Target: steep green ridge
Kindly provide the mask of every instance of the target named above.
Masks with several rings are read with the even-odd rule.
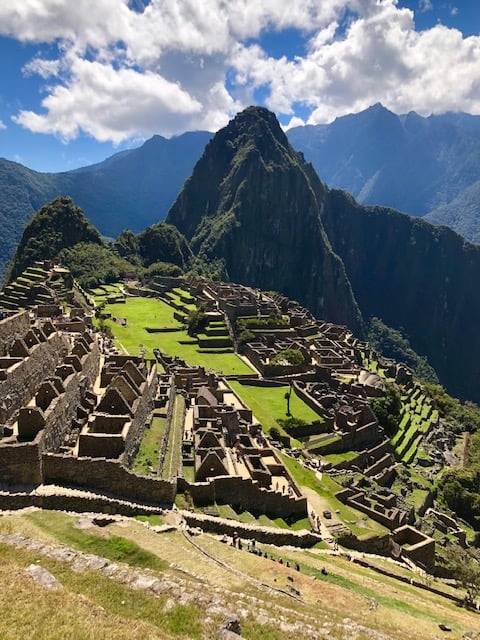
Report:
[[[31,216],[36,210],[59,193],[55,186],[55,174],[43,174],[29,170],[20,164],[0,159],[0,228],[1,232],[0,247],[0,285],[19,241],[24,227]]]
[[[471,244],[446,227],[435,227],[423,221],[380,207],[364,208],[342,191],[331,191],[325,205],[323,221],[334,250],[341,256],[361,310],[366,317],[376,316],[389,326],[404,330],[414,351],[425,356],[451,394],[478,401],[480,397],[480,387],[478,325],[480,318],[480,298],[477,284],[480,271],[480,247]]]
[[[115,237],[126,227],[138,232],[164,218],[167,212],[211,136],[209,132],[201,131],[187,133],[167,140],[160,136],[155,136],[138,148],[116,154],[103,162],[77,170],[59,173],[39,173],[11,161],[0,159],[0,285],[27,222],[40,207],[61,194],[69,195],[84,211],[90,221],[106,236]]]
[[[89,223],[81,209],[75,205],[70,197],[58,197],[50,203],[44,206],[40,210],[32,219],[26,227],[7,275],[7,282],[15,278],[29,266],[33,265],[36,260],[53,259],[63,250],[82,242],[103,245],[103,241],[97,230]]]
[[[127,273],[134,272],[139,276],[145,275],[166,274],[177,275],[187,269],[193,256],[189,245],[185,238],[174,226],[163,223],[153,225],[137,235],[128,230],[124,231],[112,245],[105,243],[98,231],[89,223],[83,212],[69,197],[63,196],[55,199],[41,208],[33,217],[26,227],[8,272],[6,284],[13,280],[36,261],[48,259],[59,262],[68,268],[81,285],[86,288],[93,288],[98,285],[118,281]]]
[[[367,339],[370,346],[376,351],[386,357],[404,363],[412,369],[417,377],[423,380],[433,383],[438,383],[438,378],[434,370],[429,364],[426,358],[418,355],[412,348],[408,340],[400,331],[387,326],[379,319],[374,317],[369,320]]]
[[[250,107],[240,114],[215,136],[207,146],[204,153],[167,216],[167,222],[174,224],[190,240],[193,251],[201,258],[209,260],[222,258],[229,279],[268,290],[278,290],[310,307],[315,314],[339,323],[345,323],[361,334],[361,318],[342,264],[332,250],[321,221],[321,201],[318,194],[326,193],[326,189],[313,171],[308,172],[302,156],[293,150],[273,114],[262,108]]]

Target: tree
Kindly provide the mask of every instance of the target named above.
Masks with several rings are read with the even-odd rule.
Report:
[[[401,419],[401,415],[400,413],[402,405],[400,394],[392,384],[387,383],[384,396],[375,398],[371,401],[371,405],[380,425],[384,428],[386,432],[389,436],[393,436],[398,429]]]
[[[477,595],[480,593],[480,564],[479,560],[472,551],[464,549],[454,544],[449,550],[448,565],[453,577],[457,580],[466,591],[465,606],[474,606]]]
[[[287,364],[295,366],[301,365],[304,361],[304,357],[301,351],[293,348],[281,350],[272,360],[272,364]]]
[[[290,402],[293,386],[291,382],[289,388],[289,389],[285,394],[285,398],[287,401],[287,408],[286,415],[289,416],[291,415],[290,410]]]
[[[202,332],[206,327],[208,323],[208,317],[205,312],[203,308],[199,308],[189,312],[186,323],[187,325],[187,333],[191,336],[195,336]]]

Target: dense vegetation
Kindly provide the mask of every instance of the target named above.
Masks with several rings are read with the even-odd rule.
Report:
[[[107,246],[91,243],[83,242],[76,244],[72,247],[64,249],[58,254],[58,260],[66,267],[70,270],[82,287],[86,289],[93,288],[101,284],[106,284],[119,281],[125,273],[134,270],[132,264],[114,254]]]
[[[434,405],[439,411],[441,416],[450,422],[460,437],[459,446],[459,461],[458,465],[448,469],[442,476],[439,483],[442,497],[448,507],[470,524],[476,530],[480,530],[480,407],[472,403],[461,403],[456,399],[452,397],[439,385],[425,384],[425,389],[432,398]]]
[[[376,415],[380,425],[385,429],[385,431],[390,437],[394,435],[398,429],[401,419],[401,412],[402,404],[400,394],[393,384],[387,384],[384,395],[377,398],[373,398],[371,405]]]
[[[148,227],[137,236],[138,254],[142,260],[144,265],[148,267],[154,263],[159,262],[171,263],[178,266],[183,270],[187,268],[192,256],[192,252],[188,243],[183,235],[172,225],[164,223],[159,223]]]
[[[69,269],[81,285],[85,288],[93,288],[101,284],[106,284],[120,280],[128,273],[135,273],[137,277],[152,278],[157,275],[178,276],[187,269],[192,259],[192,254],[188,243],[174,226],[163,223],[156,224],[137,235],[127,229],[110,245],[104,241],[97,230],[89,223],[81,209],[69,197],[59,197],[41,208],[27,226],[9,270],[9,279],[13,279],[37,260],[47,259],[60,262]]]
[[[373,317],[370,321],[368,329],[367,339],[371,347],[386,357],[390,358],[398,362],[402,362],[412,369],[418,378],[433,383],[438,383],[438,377],[434,370],[429,364],[426,358],[418,355],[412,348],[407,337],[403,335],[401,331],[389,327],[382,322],[379,318]]]
[[[79,242],[104,246],[103,240],[98,232],[88,221],[80,208],[76,206],[69,197],[58,197],[47,205],[43,206],[26,227],[7,276],[8,280],[14,279],[24,271],[27,266],[31,266],[35,260],[50,259],[55,260],[62,250],[72,247]]]

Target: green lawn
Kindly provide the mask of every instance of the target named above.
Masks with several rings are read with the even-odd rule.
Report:
[[[139,450],[132,466],[134,472],[146,475],[151,475],[151,467],[157,474],[158,468],[158,463],[159,453],[165,429],[166,419],[162,417],[154,417],[149,428],[145,429]]]
[[[264,430],[268,433],[272,427],[280,427],[280,431],[283,431],[277,419],[286,419],[287,402],[285,398],[285,394],[289,389],[288,385],[277,387],[261,387],[250,385],[244,385],[238,382],[231,381],[231,386],[251,409],[254,415],[261,424]],[[290,402],[290,412],[293,417],[302,419],[309,423],[316,420],[321,420],[321,417],[316,413],[292,391]]]
[[[335,497],[335,494],[343,488],[332,478],[323,472],[321,481],[312,469],[307,469],[296,460],[286,455],[279,452],[282,461],[297,483],[301,487],[303,486],[313,490],[328,501],[331,511],[335,511],[341,521],[352,530],[352,532],[360,538],[368,537],[372,535],[383,535],[388,531],[385,527],[358,511],[343,503]]]
[[[110,304],[106,306],[104,311],[114,316],[127,319],[127,326],[122,326],[110,320],[106,322],[111,328],[116,339],[119,347],[133,355],[137,355],[142,348],[147,349],[146,357],[153,357],[153,349],[157,347],[169,355],[176,355],[192,365],[201,366],[225,374],[253,374],[252,370],[233,352],[210,353],[200,350],[197,343],[183,330],[182,326],[173,316],[175,310],[163,300],[139,297],[128,297],[125,304]],[[144,327],[155,328],[177,328],[179,331],[164,333],[148,333]],[[179,344],[184,341],[191,344]]]

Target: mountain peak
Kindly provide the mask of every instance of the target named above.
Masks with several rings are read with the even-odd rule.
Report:
[[[341,261],[333,253],[323,228],[321,216],[326,189],[300,154],[291,147],[274,114],[261,107],[249,107],[236,116],[226,127],[217,133],[206,149],[167,217],[191,242],[192,249],[205,261],[222,260],[229,278],[243,284],[295,294],[296,298],[322,316],[328,315],[332,321],[347,324],[361,332],[360,315]]]

